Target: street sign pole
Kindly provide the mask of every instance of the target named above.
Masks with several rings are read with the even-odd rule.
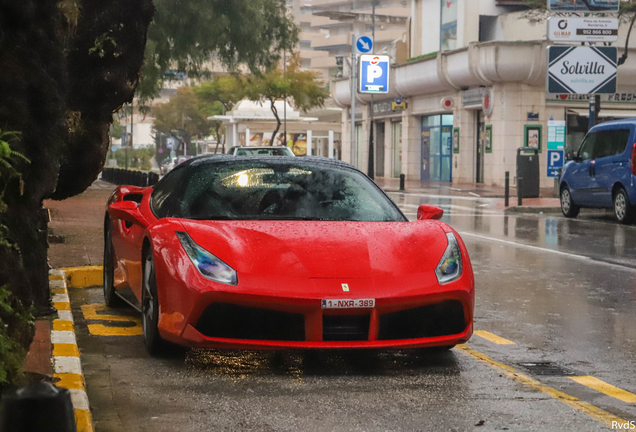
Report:
[[[372,93],[371,97],[370,114],[370,124],[369,147],[368,174],[368,175],[372,180],[375,178],[374,169],[374,96]],[[372,0],[372,39],[374,42],[373,47],[371,53],[374,54],[375,52],[375,11],[377,0]]]
[[[354,34],[352,37],[351,74],[351,129],[350,133],[351,139],[351,164],[357,167],[359,167],[357,159],[357,148],[355,126],[356,91],[357,86],[356,73],[357,73],[356,48],[357,39]]]

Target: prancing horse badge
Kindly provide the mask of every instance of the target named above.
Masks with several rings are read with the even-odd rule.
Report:
[[[348,284],[341,284],[343,291],[344,292],[349,292],[349,288]]]

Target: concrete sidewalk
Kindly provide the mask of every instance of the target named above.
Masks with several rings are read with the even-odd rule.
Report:
[[[425,194],[460,197],[465,196],[479,198],[501,198],[493,208],[508,213],[557,213],[561,211],[559,198],[554,196],[554,188],[546,188],[540,189],[540,198],[523,198],[522,206],[518,206],[516,187],[510,187],[509,206],[505,207],[505,188],[501,186],[488,186],[483,184],[471,183],[458,184],[443,182],[427,182],[411,180],[406,180],[404,194]],[[374,181],[386,192],[399,192],[399,179],[391,178],[379,178]]]

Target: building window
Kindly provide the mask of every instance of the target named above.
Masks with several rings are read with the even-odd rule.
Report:
[[[457,6],[458,0],[441,0],[441,19],[440,42],[440,50],[451,50],[457,48]]]

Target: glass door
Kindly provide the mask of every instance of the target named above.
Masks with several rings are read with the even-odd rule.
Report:
[[[443,126],[441,129],[441,146],[440,151],[441,155],[440,160],[440,173],[439,180],[441,181],[448,182],[452,181],[452,126]]]
[[[476,148],[476,183],[484,183],[484,160],[485,152],[484,154],[485,130],[485,124],[481,115],[481,113],[478,109],[476,112],[477,133]]]
[[[392,147],[393,173],[393,177],[399,177],[402,172],[402,122],[393,122],[392,125]]]

